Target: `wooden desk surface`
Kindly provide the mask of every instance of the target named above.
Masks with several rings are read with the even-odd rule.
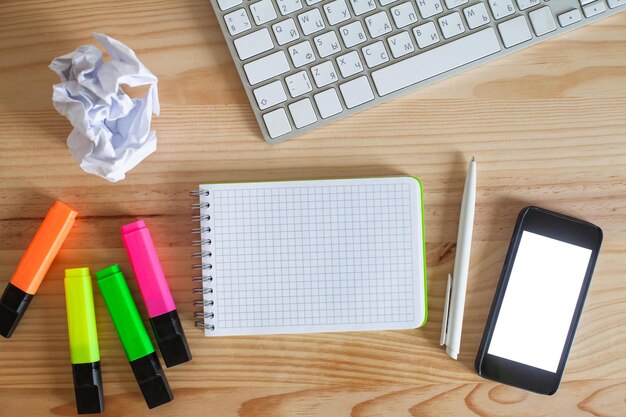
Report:
[[[177,399],[149,413],[153,416],[279,417],[296,416],[567,415],[623,416],[626,411],[626,280],[626,13],[616,16],[409,95],[275,147],[263,142],[208,1],[199,0],[49,1],[8,0],[0,4],[0,285],[2,290],[51,203],[59,198],[76,207],[81,215],[12,340],[0,340],[0,416],[75,415],[62,278],[65,267],[89,266],[94,271],[116,262],[129,270],[118,227],[140,216],[149,221],[195,357],[192,362],[166,371]],[[205,339],[192,325],[190,189],[203,182],[372,176],[394,174],[419,175],[425,187],[429,322],[420,330]],[[473,363],[517,213],[530,203],[590,220],[604,229],[605,241],[561,388],[554,397],[545,397],[485,381],[476,376]],[[59,80],[46,66],[53,58],[92,41],[91,31],[104,32],[128,44],[158,77],[162,112],[153,124],[158,134],[158,150],[115,185],[83,172],[70,156],[64,142],[72,127],[51,106],[51,85]],[[477,207],[470,277],[460,361],[452,361],[438,345],[446,276],[452,268],[461,194],[468,158],[475,154],[479,164]],[[96,298],[107,415],[136,416],[148,413],[97,289]]]

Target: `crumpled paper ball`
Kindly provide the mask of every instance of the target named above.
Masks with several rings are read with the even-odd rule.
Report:
[[[131,49],[122,43],[104,34],[94,33],[94,37],[104,48],[110,57],[110,61],[104,61],[102,53],[95,45],[84,45],[72,52],[54,59],[49,66],[60,78],[61,82],[53,86],[53,103],[56,110],[71,122],[73,129],[67,139],[67,145],[73,157],[85,171],[114,182],[124,179],[127,172],[156,150],[156,132],[150,129],[152,114],[160,114],[157,85],[158,80],[139,60]],[[122,83],[132,87],[149,85],[147,93],[142,99],[131,98],[121,88]]]

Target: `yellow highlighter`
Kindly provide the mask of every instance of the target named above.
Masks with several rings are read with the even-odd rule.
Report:
[[[104,411],[104,402],[101,375],[99,349],[91,280],[89,268],[65,269],[65,292],[70,350],[77,410],[79,414],[100,413]]]

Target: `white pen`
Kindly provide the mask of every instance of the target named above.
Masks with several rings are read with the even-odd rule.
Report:
[[[446,345],[446,352],[456,361],[460,350],[461,336],[467,285],[474,218],[476,189],[476,163],[474,157],[470,162],[465,184],[461,207],[453,276],[448,275],[447,287],[444,305],[444,312],[440,345]]]

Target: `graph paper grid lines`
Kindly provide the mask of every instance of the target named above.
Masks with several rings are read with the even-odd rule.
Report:
[[[205,308],[215,316],[210,321],[214,329],[206,329],[205,335],[235,335],[363,330],[406,329],[420,327],[425,319],[426,305],[423,247],[421,184],[411,176],[362,179],[224,184],[205,184],[200,188],[210,192],[200,199],[210,205],[200,213],[208,218],[201,224],[212,231],[203,233],[202,238],[212,240],[202,250],[212,252],[202,262],[212,267],[203,273],[211,275],[212,281],[205,283],[205,298],[214,302]]]

